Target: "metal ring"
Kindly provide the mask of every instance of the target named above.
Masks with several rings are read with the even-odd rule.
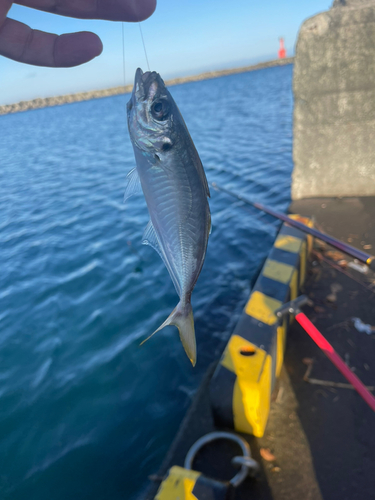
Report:
[[[191,447],[186,456],[184,465],[185,469],[191,470],[195,456],[202,447],[215,440],[226,439],[233,441],[240,446],[244,457],[251,459],[250,447],[244,439],[238,435],[227,432],[213,432],[207,434],[196,441],[192,447]],[[249,471],[249,462],[244,461],[239,472],[228,482],[235,487],[237,487],[243,482],[247,476]]]

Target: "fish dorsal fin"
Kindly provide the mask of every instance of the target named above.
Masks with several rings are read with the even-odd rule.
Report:
[[[141,186],[140,179],[136,168],[134,168],[127,174],[126,181],[127,183],[124,196],[124,202],[126,201],[132,196],[141,192],[142,191]]]
[[[166,257],[162,247],[159,242],[159,240],[154,227],[151,220],[150,220],[147,225],[143,234],[142,244],[151,246],[159,255],[162,259],[170,275],[176,290],[179,296],[181,295],[181,291],[179,281],[175,271],[171,266],[167,258]]]
[[[202,163],[199,157],[198,152],[197,154],[198,159],[197,166],[197,170],[201,180],[204,186],[205,190],[206,196],[210,198],[210,192],[206,176]]]

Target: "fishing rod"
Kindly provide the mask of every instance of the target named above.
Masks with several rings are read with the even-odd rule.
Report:
[[[217,185],[216,183],[212,183],[212,187],[217,190],[221,191],[272,216],[287,223],[291,226],[327,243],[332,246],[358,260],[368,265],[371,270],[375,272],[375,257],[363,251],[353,247],[333,237],[319,231],[291,218],[291,217],[267,207],[260,203],[252,201],[227,189]]]
[[[281,319],[287,314],[293,314],[296,320],[306,332],[343,375],[366,402],[375,413],[375,397],[354,373],[350,369],[328,341],[301,310],[300,307],[309,303],[308,297],[303,295],[281,306],[276,312],[277,317]]]

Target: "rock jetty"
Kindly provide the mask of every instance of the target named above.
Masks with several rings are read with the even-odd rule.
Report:
[[[0,106],[0,115],[2,115],[47,107],[57,106],[70,103],[89,100],[132,92],[132,85],[111,88],[103,90],[98,90],[60,96],[34,99],[29,101],[23,101],[13,104]],[[242,73],[275,66],[281,66],[293,63],[293,58],[280,59],[264,62],[254,65],[224,70],[207,72],[192,76],[177,78],[166,81],[167,86],[171,86],[191,82],[215,78],[238,73]]]

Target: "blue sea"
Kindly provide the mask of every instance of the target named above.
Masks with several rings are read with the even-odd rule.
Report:
[[[220,355],[248,297],[252,280],[273,242],[278,223],[211,187],[212,231],[204,267],[193,294],[198,356],[196,368],[192,367],[182,347],[175,327],[168,327],[140,347],[140,343],[164,321],[179,300],[161,258],[149,247],[141,246],[141,237],[148,220],[147,208],[141,194],[123,204],[126,174],[135,165],[127,128],[125,106],[129,96],[116,96],[0,117],[0,498],[15,500],[138,500],[149,483],[148,475],[156,472],[169,446],[209,364]],[[283,211],[289,204],[292,163],[292,66],[271,68],[171,87],[171,91],[185,119],[210,181]]]

